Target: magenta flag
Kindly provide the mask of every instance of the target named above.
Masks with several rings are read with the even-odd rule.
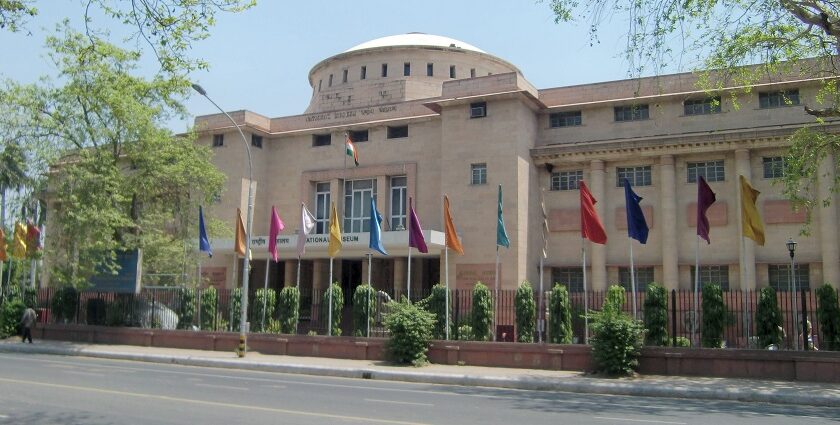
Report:
[[[427,253],[428,249],[425,241],[420,223],[412,204],[412,199],[409,198],[410,215],[409,224],[409,246],[416,248],[422,253]]]
[[[279,256],[278,257],[277,246],[276,241],[279,234],[285,227],[283,222],[277,213],[276,208],[272,205],[271,216],[269,238],[268,250],[271,257],[274,262],[278,262]]]
[[[697,212],[697,224],[696,229],[697,235],[707,241],[707,244],[710,244],[710,236],[709,238],[710,225],[706,213],[708,209],[716,200],[715,194],[702,176],[698,176],[698,189]]]

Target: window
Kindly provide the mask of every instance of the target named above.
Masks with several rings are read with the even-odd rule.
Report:
[[[433,76],[433,63],[427,63],[426,72],[428,77],[429,76]]]
[[[710,98],[685,100],[684,105],[684,115],[701,115],[712,114],[721,112],[721,105],[720,107],[721,98],[719,96]]]
[[[646,291],[649,284],[654,282],[654,267],[635,267],[635,275],[636,289],[637,293]],[[632,291],[631,269],[628,267],[619,267],[619,284],[627,291]]]
[[[352,233],[367,232],[370,230],[370,212],[371,200],[376,198],[376,179],[361,180],[346,181],[344,187],[345,187],[343,231]]]
[[[567,190],[577,190],[579,187],[579,183],[583,178],[583,174],[582,170],[575,170],[573,171],[564,171],[551,173],[550,184],[550,190],[554,191]]]
[[[369,139],[369,131],[367,130],[361,130],[359,131],[351,131],[349,132],[349,136],[352,142],[354,143],[363,142],[367,142]]]
[[[487,170],[486,163],[481,163],[477,164],[471,164],[471,185],[482,185],[486,184],[487,180]]]
[[[565,112],[553,113],[549,115],[550,127],[553,128],[574,126],[578,126],[582,125],[582,115],[581,111],[567,111]]]
[[[698,176],[703,176],[707,182],[716,182],[725,180],[724,160],[717,160],[717,161],[697,162],[691,162],[687,163],[687,177],[688,183],[696,183]]]
[[[569,292],[583,292],[583,269],[580,267],[554,267],[552,270],[552,281],[567,286]]]
[[[616,170],[617,181],[616,182],[616,187],[623,187],[623,180],[625,179],[629,180],[631,186],[648,186],[652,185],[651,166],[640,166],[636,167],[618,167]]]
[[[366,66],[361,66],[360,71],[360,80],[365,80],[366,78]]]
[[[633,105],[614,107],[615,122],[619,122],[632,121],[645,120],[649,119],[649,106],[646,104],[642,105]]]
[[[312,137],[312,146],[314,147],[327,146],[331,145],[331,134],[314,134]]]
[[[759,107],[763,109],[797,105],[799,105],[799,94],[798,89],[793,89],[795,90],[770,92],[759,92]]]
[[[790,264],[770,264],[768,267],[768,285],[777,291],[789,292],[792,286],[790,280]],[[799,290],[803,289],[810,290],[809,264],[797,264],[794,269],[796,289]]]
[[[476,72],[475,68],[471,68],[470,71],[470,78],[475,78],[476,76]]]
[[[320,93],[322,86],[322,80],[319,80],[318,86],[318,90]]]
[[[388,67],[387,63],[383,63],[381,66],[381,77],[385,78],[386,76],[387,78],[388,71]]]
[[[410,76],[411,74],[411,67],[410,62],[405,62],[404,65],[404,76]]]
[[[224,135],[222,134],[214,134],[213,137],[212,146],[215,147],[220,147],[224,145]]]
[[[785,164],[784,157],[766,157],[762,158],[763,164],[763,176],[765,179],[776,178],[780,178],[784,176],[785,168]]]
[[[316,188],[315,199],[316,203],[315,220],[316,223],[315,234],[326,234],[329,230],[330,200],[330,182],[321,182],[316,184]]]
[[[263,138],[262,136],[252,134],[251,137],[251,145],[254,147],[258,148],[262,148]]]
[[[449,69],[449,77],[453,79],[456,78],[456,72],[455,67],[453,64]]]
[[[712,284],[717,284],[721,286],[722,290],[727,291],[729,290],[729,269],[728,265],[709,265],[700,267],[700,288],[702,289],[705,285]],[[691,266],[691,288],[694,289],[695,285],[695,266]]]
[[[390,215],[389,228],[392,230],[405,230],[407,227],[406,222],[407,176],[394,176],[390,178],[391,193],[390,204]]]
[[[486,102],[476,102],[470,104],[470,118],[479,118],[486,117],[487,113]]]
[[[330,74],[329,76],[328,83],[328,87],[331,87],[333,83],[333,74]]]
[[[404,138],[408,137],[408,126],[387,126],[387,138],[389,139],[400,138]]]
[[[348,79],[348,71],[346,68],[342,73],[342,83],[347,83]]]

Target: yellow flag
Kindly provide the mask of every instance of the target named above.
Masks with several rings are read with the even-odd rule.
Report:
[[[241,214],[241,210],[237,207],[236,230],[234,247],[237,254],[244,256],[245,254],[245,230],[242,219]]]
[[[22,259],[26,257],[26,252],[27,248],[26,244],[27,230],[25,224],[18,222],[15,226],[14,237],[12,249],[12,254],[13,258]]]
[[[330,257],[334,257],[342,248],[340,223],[339,225],[336,207],[334,201],[331,206],[330,221],[330,236],[328,250]]]
[[[757,209],[756,204],[757,198],[760,192],[751,187],[744,176],[742,174],[739,178],[740,182],[741,204],[741,215],[743,236],[753,239],[758,245],[763,246],[765,242],[763,223]]]
[[[0,262],[5,261],[8,259],[7,253],[6,250],[6,236],[4,231],[1,227],[0,230]]]
[[[444,202],[445,240],[446,246],[463,255],[464,251],[460,240],[457,235],[456,229],[449,210],[449,201],[448,196],[444,195]]]

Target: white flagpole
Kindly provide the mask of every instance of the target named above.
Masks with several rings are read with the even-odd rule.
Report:
[[[371,272],[372,264],[372,252],[369,252],[368,255],[368,283],[367,281],[369,287],[367,299],[367,337],[370,338],[370,314],[371,298],[372,286],[371,282],[372,270]]]
[[[495,268],[495,297],[494,302],[493,329],[494,341],[498,341],[497,328],[498,326],[497,317],[499,297],[499,247],[497,243],[496,247]]]
[[[236,289],[238,285],[236,280],[237,278],[237,272],[238,254],[234,251],[233,274],[233,288]],[[230,307],[229,312],[230,324],[229,324],[231,331],[233,328],[233,304],[232,299],[229,303]],[[241,296],[240,298],[240,304],[241,302]],[[241,309],[241,304],[240,307]]]
[[[330,257],[329,279],[328,286],[328,291],[329,295],[328,300],[329,305],[328,308],[328,336],[332,336],[331,331],[332,325],[331,320],[332,322],[332,315],[333,295],[332,291],[333,269],[333,257]]]
[[[694,305],[694,313],[692,321],[692,342],[696,344],[695,347],[699,347],[699,342],[697,333],[698,315],[699,294],[700,278],[700,271],[699,267],[700,261],[699,257],[700,237],[698,234],[696,242],[695,270]]]
[[[265,276],[264,283],[263,302],[262,317],[261,322],[262,320],[262,331],[265,332],[265,319],[267,303],[267,286],[269,278],[269,265],[272,258],[267,258],[266,261]]]
[[[450,336],[449,309],[449,301],[450,293],[449,281],[448,264],[448,249],[447,240],[445,243],[445,282],[446,286],[445,307],[445,324],[446,328],[445,330],[446,340],[449,340]]]
[[[299,291],[300,281],[300,274],[301,264],[301,260],[300,256],[298,256],[297,267],[296,283],[296,287]]]
[[[638,319],[637,310],[637,296],[634,265],[633,249],[633,245],[632,238],[630,238],[630,263],[631,281],[632,299],[632,303],[633,313],[634,319]]]
[[[409,246],[408,254],[407,267],[407,288],[408,302],[410,305],[411,301],[410,297],[411,287],[411,258],[412,248],[413,247]]]
[[[540,257],[539,286],[539,296],[538,315],[537,313],[538,321],[538,343],[543,343],[543,333],[545,330],[545,323],[543,301],[543,296],[544,288],[543,290],[544,264],[544,257],[542,256]]]
[[[588,307],[587,284],[586,262],[585,239],[586,238],[582,238],[582,256],[583,284],[584,308],[585,330],[585,335],[584,344],[588,344]]]

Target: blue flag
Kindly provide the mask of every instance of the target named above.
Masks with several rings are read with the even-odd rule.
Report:
[[[645,245],[649,234],[649,228],[647,224],[642,210],[639,204],[643,198],[637,195],[632,189],[628,179],[623,179],[626,202],[626,214],[628,234],[629,237],[635,239]]]
[[[369,248],[378,251],[384,255],[388,255],[383,246],[381,240],[381,227],[382,217],[377,210],[375,199],[371,197],[371,214],[369,235],[370,237]]]
[[[498,197],[497,220],[497,239],[496,246],[503,246],[509,248],[510,244],[509,239],[507,235],[504,223],[502,208],[502,188],[501,183],[498,188]]]
[[[209,256],[212,257],[212,252],[205,226],[202,207],[200,205],[199,210],[199,251],[208,253]]]

